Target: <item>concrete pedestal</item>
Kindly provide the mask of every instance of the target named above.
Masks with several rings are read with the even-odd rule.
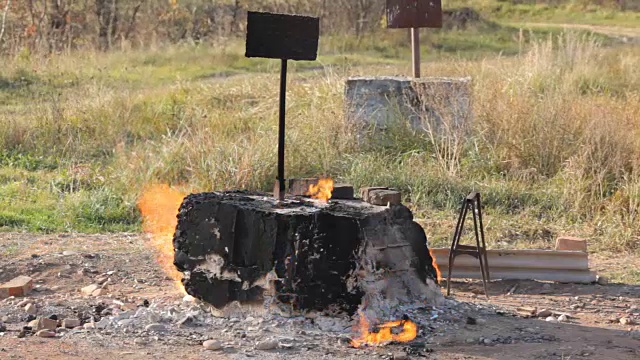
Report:
[[[425,78],[415,79],[399,77],[354,77],[347,80],[345,90],[346,116],[349,121],[359,127],[374,127],[383,129],[399,121],[408,122],[413,129],[427,131],[441,131],[446,127],[447,131],[464,129],[469,127],[472,120],[471,95],[471,78]]]

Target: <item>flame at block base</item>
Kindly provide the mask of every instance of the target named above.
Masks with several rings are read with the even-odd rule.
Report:
[[[378,346],[385,345],[390,342],[408,342],[413,340],[417,337],[418,331],[418,325],[407,318],[402,320],[389,322],[376,326],[376,331],[370,331],[370,325],[365,316],[361,311],[359,314],[359,337],[351,341],[351,345],[356,348],[359,348],[363,346]],[[393,328],[401,328],[400,332],[394,332]]]
[[[413,221],[411,211],[402,205],[389,207],[375,206],[361,201],[337,200],[319,207],[314,201],[287,201],[280,203],[267,196],[242,192],[192,194],[185,199],[180,209],[174,241],[175,253],[174,263],[184,275],[183,283],[188,293],[221,309],[233,301],[248,302],[259,302],[272,299],[292,311],[331,310],[355,313],[362,303],[377,304],[379,319],[392,314],[388,309],[399,303],[418,302],[422,304],[441,301],[442,295],[433,281],[436,276],[426,244],[426,237],[421,227]]]

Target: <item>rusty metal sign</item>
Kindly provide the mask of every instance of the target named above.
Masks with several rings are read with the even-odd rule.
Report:
[[[319,40],[319,18],[296,15],[255,12],[248,12],[246,47],[246,57],[253,57],[294,60],[316,60]]]
[[[387,0],[386,8],[387,18],[387,28],[442,28],[442,11],[441,0]]]

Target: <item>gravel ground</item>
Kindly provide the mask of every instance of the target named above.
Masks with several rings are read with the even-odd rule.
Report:
[[[112,359],[116,357],[126,359],[247,359],[307,358],[312,359],[418,359],[535,359],[600,358],[637,359],[640,355],[640,286],[623,284],[587,285],[558,284],[529,281],[495,281],[490,284],[490,301],[482,295],[482,285],[476,282],[455,282],[452,294],[441,307],[417,306],[398,309],[398,314],[405,314],[419,326],[418,338],[408,343],[391,343],[376,347],[354,348],[348,339],[356,336],[357,319],[313,313],[302,316],[287,316],[261,306],[231,306],[223,311],[218,311],[183,294],[171,279],[164,275],[151,252],[145,245],[147,237],[135,234],[87,235],[39,235],[8,233],[0,235],[0,283],[26,274],[34,279],[36,288],[25,298],[9,298],[0,301],[0,358],[15,359]],[[63,320],[77,320],[76,328],[57,327],[55,332],[39,332],[33,320],[53,318],[61,326]],[[637,263],[638,258],[628,258],[626,263]]]

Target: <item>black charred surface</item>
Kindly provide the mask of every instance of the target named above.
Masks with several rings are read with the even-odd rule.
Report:
[[[188,195],[180,208],[174,242],[176,267],[185,274],[183,283],[188,293],[217,307],[221,307],[235,300],[245,302],[263,300],[265,278],[270,271],[278,277],[271,285],[277,300],[299,310],[322,310],[335,308],[352,313],[362,301],[362,291],[353,284],[361,247],[365,244],[383,247],[389,245],[387,238],[410,244],[410,255],[401,255],[410,257],[411,266],[422,280],[435,277],[423,229],[413,221],[411,212],[402,205],[390,208],[373,206],[360,201],[335,201],[328,205],[318,205],[311,201],[289,201],[277,206],[273,199],[241,192],[227,193],[205,193]]]

